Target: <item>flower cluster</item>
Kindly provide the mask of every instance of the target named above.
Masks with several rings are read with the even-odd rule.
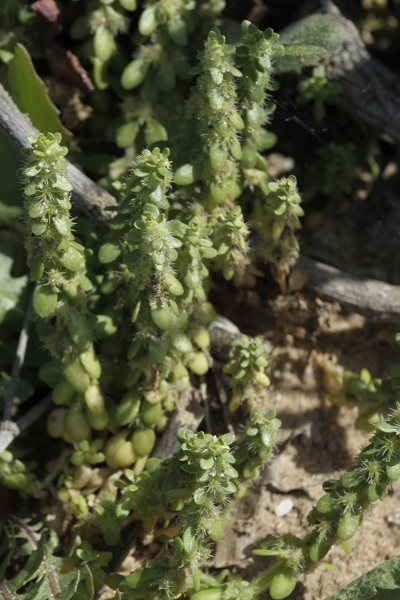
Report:
[[[232,387],[232,396],[229,407],[232,412],[236,410],[241,404],[245,405],[247,409],[251,409],[258,405],[261,405],[265,396],[265,389],[270,383],[269,379],[265,373],[265,369],[268,364],[266,357],[266,351],[263,338],[260,336],[252,339],[246,336],[243,336],[233,343],[233,356],[229,363],[223,368],[224,372],[230,376],[230,383]]]
[[[78,442],[88,437],[91,428],[103,428],[108,419],[103,397],[99,385],[101,366],[93,347],[94,335],[88,309],[87,294],[93,287],[86,275],[85,249],[75,240],[72,230],[72,220],[69,214],[71,206],[69,197],[72,187],[65,175],[67,163],[64,158],[68,150],[60,145],[61,135],[56,133],[47,135],[41,134],[36,138],[28,138],[33,147],[26,150],[27,164],[23,169],[24,193],[26,200],[27,229],[30,233],[25,240],[32,280],[37,281],[33,295],[33,307],[38,319],[39,334],[56,362],[55,371],[61,365],[61,371],[53,390],[53,399],[56,404],[69,407],[57,409],[49,418],[49,433],[55,437],[63,436],[71,442]]]

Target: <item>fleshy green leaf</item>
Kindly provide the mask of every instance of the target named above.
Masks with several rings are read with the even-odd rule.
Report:
[[[31,554],[25,564],[14,578],[9,581],[7,585],[12,591],[16,591],[34,578],[41,566],[43,561],[46,545],[46,537],[42,535],[37,547]]]
[[[44,84],[37,74],[31,59],[26,49],[21,44],[17,44],[15,48],[15,58],[9,63],[7,77],[7,84],[8,90],[14,101],[22,112],[28,114],[33,125],[43,133],[52,132],[61,132],[64,144],[70,145],[72,138],[72,133],[65,128],[59,117],[59,112],[48,96]]]
[[[369,571],[343,588],[337,593],[325,600],[397,600],[400,596],[400,555],[379,565],[375,568]]]
[[[285,72],[318,64],[322,60],[336,49],[343,41],[346,35],[346,30],[341,20],[335,15],[314,14],[296,22],[285,29],[280,35],[280,42],[284,44],[285,50],[285,55],[276,58],[275,67],[275,71],[279,73]]]

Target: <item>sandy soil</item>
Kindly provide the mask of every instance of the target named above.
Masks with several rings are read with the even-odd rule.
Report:
[[[343,369],[357,373],[364,367],[369,369],[374,377],[384,376],[400,357],[399,349],[394,343],[395,325],[370,322],[364,316],[346,311],[339,306],[302,293],[291,294],[263,300],[260,293],[238,291],[234,304],[226,300],[224,308],[226,315],[236,303],[236,315],[240,314],[240,327],[249,333],[262,332],[273,344],[269,371],[272,382],[269,398],[270,405],[282,421],[280,444],[275,456],[265,470],[261,479],[249,491],[245,498],[233,506],[230,515],[232,525],[223,541],[216,548],[213,565],[218,568],[236,565],[250,576],[266,568],[266,558],[251,559],[251,551],[265,535],[288,533],[303,536],[307,530],[307,515],[322,493],[322,481],[340,476],[350,466],[361,447],[366,444],[370,434],[355,429],[356,408],[334,407],[326,398],[328,392],[334,392]],[[391,490],[385,500],[378,501],[346,548],[334,547],[326,557],[331,566],[318,566],[314,572],[304,577],[291,597],[295,600],[322,600],[379,563],[400,553],[400,499],[398,490]],[[282,501],[293,506],[285,516],[276,516]]]

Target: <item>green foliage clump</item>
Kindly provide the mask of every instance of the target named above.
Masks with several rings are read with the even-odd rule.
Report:
[[[265,356],[266,352],[261,335],[250,340],[247,336],[243,336],[233,343],[234,355],[230,361],[224,368],[224,372],[230,376],[230,383],[232,387],[232,397],[229,404],[229,408],[232,412],[236,410],[240,404],[244,404],[248,411],[263,403],[265,389],[270,383],[269,379],[265,372],[268,362]]]
[[[254,553],[260,556],[274,556],[278,558],[278,564],[259,578],[258,585],[270,585],[270,594],[272,598],[286,598],[294,588],[297,575],[311,570],[326,556],[333,544],[351,539],[357,531],[364,517],[370,510],[373,503],[384,498],[388,490],[400,477],[400,443],[398,435],[400,424],[400,410],[398,406],[391,414],[388,420],[377,423],[375,432],[370,439],[370,443],[357,456],[354,466],[345,472],[340,479],[326,481],[323,486],[326,493],[320,498],[308,517],[309,524],[313,527],[312,532],[302,539],[289,535],[278,538],[271,537],[265,540]],[[278,588],[287,586],[287,592],[274,596],[275,583]]]
[[[83,219],[72,217],[66,154],[57,120],[56,132],[29,138],[22,173],[25,202],[25,239],[37,336],[50,358],[46,363],[39,354],[27,396],[38,397],[50,387],[53,407],[47,418],[47,440],[56,453],[50,462],[38,452],[38,463],[13,447],[0,455],[0,483],[6,487],[37,499],[39,537],[24,521],[3,520],[0,524],[5,539],[0,544],[0,591],[8,598],[58,597],[62,599],[92,600],[105,584],[115,590],[115,599],[164,600],[189,597],[193,600],[256,600],[266,589],[273,600],[290,596],[300,575],[312,570],[334,544],[351,539],[368,510],[400,476],[400,413],[397,408],[387,421],[379,421],[369,445],[358,456],[354,467],[337,480],[324,483],[325,493],[307,519],[312,531],[302,539],[291,535],[266,539],[254,554],[278,558],[274,566],[251,581],[224,572],[215,576],[203,570],[214,543],[223,540],[228,503],[244,495],[275,451],[281,422],[267,406],[267,352],[262,337],[242,336],[234,342],[223,371],[231,387],[230,412],[246,416],[244,430],[219,436],[180,428],[177,435],[178,451],[163,460],[152,456],[179,402],[187,400],[212,365],[209,326],[217,313],[208,299],[215,271],[238,285],[256,257],[270,264],[276,281],[282,281],[299,254],[298,232],[303,211],[295,175],[271,179],[266,152],[276,143],[276,136],[267,129],[274,115],[275,68],[284,57],[295,59],[304,54],[307,65],[330,50],[323,45],[284,45],[271,28],[262,31],[246,20],[231,35],[222,17],[224,0],[86,0],[71,8],[57,7],[75,48],[72,62],[81,76],[85,65],[91,67],[93,83],[86,81],[90,110],[76,133],[82,165],[119,199],[109,226],[103,230]],[[360,380],[346,376],[342,401],[361,405],[358,425],[377,420],[371,409],[387,413],[397,390],[396,376],[387,383],[369,378],[364,371]],[[344,193],[357,185],[351,144],[323,148],[318,165],[329,162],[326,178],[316,191],[331,195],[339,169]],[[319,66],[298,88],[303,102],[312,102],[316,120],[322,121],[328,106],[335,101],[339,89],[328,82]],[[21,73],[37,76],[26,50],[0,43],[0,60],[6,64],[11,93],[21,92]],[[25,2],[3,3],[0,13],[21,38],[29,38],[25,24],[40,17]],[[147,547],[149,561],[125,577],[116,573],[126,540],[131,541],[134,529],[138,547]],[[37,38],[31,45],[42,60],[47,54]],[[22,276],[15,294],[27,284]],[[60,543],[53,529],[68,541]],[[299,34],[309,31],[303,22]]]

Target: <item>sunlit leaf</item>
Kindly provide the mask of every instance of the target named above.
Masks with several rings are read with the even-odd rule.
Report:
[[[28,114],[33,125],[40,131],[44,133],[51,132],[61,132],[63,139],[63,143],[67,144],[71,142],[72,134],[65,128],[60,119],[58,110],[49,98],[43,82],[37,74],[31,59],[26,49],[21,44],[17,44],[15,48],[15,58],[9,63],[7,77],[7,84],[8,90],[14,101],[22,112]]]

